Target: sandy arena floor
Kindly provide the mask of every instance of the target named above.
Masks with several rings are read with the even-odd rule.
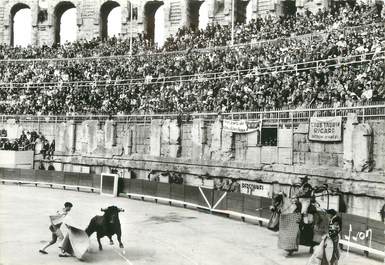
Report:
[[[0,185],[0,265],[34,265],[77,264],[87,263],[92,264],[118,264],[141,265],[146,264],[169,265],[256,265],[305,265],[310,255],[307,248],[303,247],[294,257],[284,258],[284,252],[277,248],[277,234],[257,225],[245,223],[239,221],[179,207],[171,207],[167,205],[122,198],[103,197],[97,194],[48,188],[37,188],[30,186]],[[39,249],[50,240],[51,233],[48,229],[48,216],[60,209],[65,201],[71,201],[74,205],[72,212],[73,216],[78,216],[85,229],[91,217],[101,214],[100,208],[105,206],[114,205],[124,208],[126,212],[119,214],[122,227],[122,239],[125,249],[119,249],[114,235],[115,245],[110,246],[106,237],[102,239],[103,251],[98,250],[95,234],[91,236],[91,249],[83,263],[74,258],[58,258],[59,250],[56,244],[48,249],[49,255],[38,254]],[[344,251],[339,265],[368,265],[383,264],[382,260],[368,259],[362,255],[352,254],[347,255]]]

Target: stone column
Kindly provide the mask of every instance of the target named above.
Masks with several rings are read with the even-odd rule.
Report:
[[[233,158],[234,157],[233,148],[234,137],[233,136],[233,132],[224,130],[222,130],[222,139],[221,150],[222,160],[229,160]]]
[[[221,120],[219,119],[217,119],[211,127],[211,136],[210,155],[210,159],[217,160],[219,160],[220,156],[220,152],[222,147],[222,131],[223,125]]]
[[[74,120],[70,120],[72,121],[68,121],[68,141],[69,149],[71,153],[74,153],[76,148],[76,125]]]
[[[153,119],[151,122],[150,144],[150,155],[153,156],[160,157],[161,153],[161,136],[163,120],[157,119]]]
[[[132,140],[133,132],[130,127],[125,131],[123,139],[123,144],[124,154],[127,155],[131,155],[132,153],[132,147],[133,145]]]
[[[194,119],[191,131],[192,139],[192,158],[196,160],[202,159],[203,151],[203,147],[204,145],[207,141],[207,137],[206,133],[207,131],[203,119]]]
[[[179,122],[175,118],[175,120],[170,121],[169,128],[170,128],[169,135],[169,143],[170,145],[169,156],[174,158],[182,156],[181,155],[181,130]]]
[[[353,166],[355,171],[359,172],[364,171],[368,172],[372,170],[373,154],[373,143],[372,139],[373,135],[373,130],[369,124],[358,124],[354,129],[352,134],[353,142]]]
[[[117,134],[116,129],[116,122],[112,120],[108,120],[105,122],[104,131],[104,136],[105,148],[110,149],[114,146],[116,146],[116,138]]]
[[[67,151],[66,148],[66,144],[65,137],[67,128],[67,124],[65,123],[59,123],[56,129],[55,136],[55,152],[61,152],[65,153]]]
[[[353,113],[349,113],[347,119],[344,130],[343,139],[343,143],[344,155],[343,153],[344,167],[346,169],[350,169],[351,171],[353,164],[353,151],[354,147],[353,138],[353,131],[355,127],[358,123],[357,114]]]

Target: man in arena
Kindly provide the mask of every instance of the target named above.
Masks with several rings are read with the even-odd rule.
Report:
[[[339,243],[339,234],[341,230],[342,225],[342,221],[341,217],[337,215],[337,212],[333,209],[326,210],[327,215],[328,213],[329,219],[328,234],[324,235],[320,244],[309,260],[307,265],[337,265],[340,258]]]
[[[74,205],[70,202],[65,202],[64,207],[62,210],[57,211],[57,214],[54,216],[50,216],[51,226],[50,224],[49,228],[52,234],[52,238],[50,242],[45,246],[41,249],[39,251],[40,253],[45,254],[49,254],[46,250],[48,247],[56,243],[58,238],[63,240],[63,236],[60,230],[60,225],[61,227],[64,218],[71,210],[73,206]],[[64,253],[59,255],[60,256],[64,256]]]

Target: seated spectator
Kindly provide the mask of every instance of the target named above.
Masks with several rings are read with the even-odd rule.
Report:
[[[45,170],[45,168],[43,162],[40,162],[38,169],[41,170]]]
[[[175,36],[170,36],[162,48],[156,48],[141,35],[134,41],[134,56],[127,56],[130,48],[128,40],[113,38],[103,43],[100,39],[82,40],[62,46],[25,48],[0,46],[0,57],[7,59],[0,64],[0,111],[5,114],[58,115],[93,114],[113,115],[120,114],[134,114],[253,111],[261,109],[270,110],[278,108],[302,108],[329,106],[353,106],[385,99],[384,78],[385,28],[384,19],[375,11],[375,7],[366,3],[321,11],[315,14],[308,12],[304,15],[258,18],[247,24],[237,24],[235,30],[235,42],[247,45],[229,46],[231,27],[217,24],[210,25],[204,30],[180,29]],[[11,58],[56,58],[51,60],[12,61]],[[36,138],[31,136],[31,142],[35,144]],[[101,60],[99,56],[110,56]],[[44,148],[46,154],[50,148]]]
[[[50,163],[47,170],[52,171],[56,170],[55,169],[52,163]]]

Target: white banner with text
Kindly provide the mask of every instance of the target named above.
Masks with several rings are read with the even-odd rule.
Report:
[[[256,182],[246,181],[240,181],[241,193],[262,197],[270,198],[271,185],[269,184],[265,184]]]
[[[342,129],[342,119],[341,115],[336,117],[311,117],[310,121],[309,132],[309,140],[318,141],[341,141]]]
[[[261,124],[262,124],[261,121],[257,121],[237,120],[225,120],[227,119],[223,120],[223,130],[231,131],[237,133],[248,133],[253,132],[257,130],[260,130]]]

